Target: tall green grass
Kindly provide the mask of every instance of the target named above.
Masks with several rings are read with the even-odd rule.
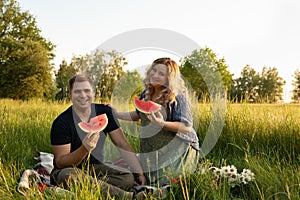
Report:
[[[211,161],[213,166],[234,165],[241,171],[244,167],[250,169],[255,173],[256,177],[255,184],[250,184],[246,189],[239,192],[238,194],[230,192],[226,193],[225,198],[232,198],[237,197],[245,199],[300,199],[300,170],[299,166],[300,162],[300,109],[299,105],[243,104],[228,104],[225,122],[222,133],[217,143],[206,159]],[[199,124],[208,124],[209,118],[207,105],[202,105],[203,112]],[[200,137],[204,139],[206,127],[201,127],[198,132]]]
[[[199,168],[197,172],[187,177],[182,177],[179,183],[174,183],[166,199],[300,199],[300,105],[238,104],[228,104],[223,130],[215,146],[207,156],[199,161]],[[47,102],[35,100],[25,102],[2,99],[0,105],[0,199],[26,199],[16,191],[18,180],[25,169],[32,168],[34,164],[33,154],[37,151],[51,152],[50,137],[51,124],[57,115],[67,108],[71,104],[63,102]],[[216,181],[215,177],[207,170],[211,166],[221,167],[225,165],[235,165],[240,172],[245,168],[249,169],[255,173],[255,181],[238,187],[232,188],[223,180]],[[101,199],[99,191],[91,190],[86,184],[80,186],[80,190],[74,188],[75,197],[64,197],[51,194],[40,194],[34,187],[27,198],[29,199]],[[193,107],[195,126],[201,143],[205,136],[211,121],[211,108],[209,104],[199,104],[199,107]],[[140,126],[133,123],[121,121],[121,125],[134,149],[139,150],[137,134],[140,130]],[[107,146],[107,159],[115,159],[111,155],[115,155],[116,150],[111,146]]]

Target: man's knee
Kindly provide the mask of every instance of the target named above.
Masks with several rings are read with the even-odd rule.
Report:
[[[65,168],[61,170],[60,171],[56,178],[56,181],[58,185],[63,185],[63,187],[68,188],[73,184],[80,178],[80,171],[79,169],[71,168]]]
[[[124,184],[123,188],[126,189],[132,188],[134,186],[134,182],[135,182],[133,174],[129,173],[128,172],[125,176],[124,174],[123,181],[121,181],[125,183]]]

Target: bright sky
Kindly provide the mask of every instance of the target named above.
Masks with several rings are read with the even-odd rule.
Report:
[[[37,24],[45,38],[57,45],[55,52],[57,56],[54,63],[58,66],[64,58],[69,63],[73,55],[83,55],[94,50],[104,42],[115,36],[125,32],[143,28],[155,28],[171,30],[181,34],[196,42],[201,47],[207,46],[212,49],[220,58],[224,57],[231,73],[238,77],[246,63],[261,73],[263,66],[277,68],[280,76],[287,81],[284,97],[288,98],[295,69],[300,69],[300,0],[250,0],[246,1],[236,0],[212,0],[208,1],[200,0],[123,0],[113,0],[109,1],[99,0],[87,0],[83,1],[73,0],[18,0],[22,10],[28,10],[37,20]],[[129,66],[143,64],[150,64],[154,58],[163,56],[163,52],[155,52],[152,56],[149,52],[149,57],[140,62],[134,55],[128,55]]]

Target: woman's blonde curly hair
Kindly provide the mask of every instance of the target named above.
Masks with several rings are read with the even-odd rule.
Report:
[[[153,62],[147,70],[145,79],[143,81],[145,88],[146,92],[145,93],[145,100],[150,100],[152,94],[153,94],[154,90],[153,86],[150,83],[150,73],[154,66],[158,64],[163,64],[167,66],[167,81],[166,85],[163,86],[164,88],[158,98],[154,101],[166,107],[168,103],[172,103],[172,102],[176,101],[175,98],[178,94],[180,92],[186,94],[187,90],[183,79],[182,79],[180,71],[178,66],[176,62],[169,58],[165,57],[163,58],[159,58],[153,61]]]

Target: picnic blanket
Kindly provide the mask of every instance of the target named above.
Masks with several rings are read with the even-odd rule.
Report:
[[[37,163],[32,169],[28,169],[23,172],[18,184],[17,189],[18,192],[25,196],[27,196],[29,191],[33,187],[37,187],[38,191],[42,193],[46,191],[50,191],[55,193],[62,194],[72,195],[73,194],[69,191],[64,189],[50,184],[50,174],[53,168],[53,158],[54,158],[53,154],[44,152],[36,152],[34,156],[34,158],[37,162]]]
[[[47,191],[53,192],[57,194],[70,195],[74,195],[69,191],[64,189],[50,184],[50,175],[53,168],[53,161],[54,155],[50,153],[44,152],[35,152],[34,159],[38,162],[32,169],[28,169],[23,172],[21,176],[17,187],[17,191],[26,197],[28,195],[28,191],[32,189],[32,187],[36,187],[39,192],[43,193]],[[165,184],[160,187],[148,186],[149,185],[138,186],[134,186],[133,190],[137,191],[145,190],[150,191],[156,197],[162,199],[166,197],[167,192],[170,187],[170,184]],[[129,167],[125,161],[121,158],[117,158],[114,162],[114,164],[124,167]],[[175,179],[170,182],[178,182]]]

